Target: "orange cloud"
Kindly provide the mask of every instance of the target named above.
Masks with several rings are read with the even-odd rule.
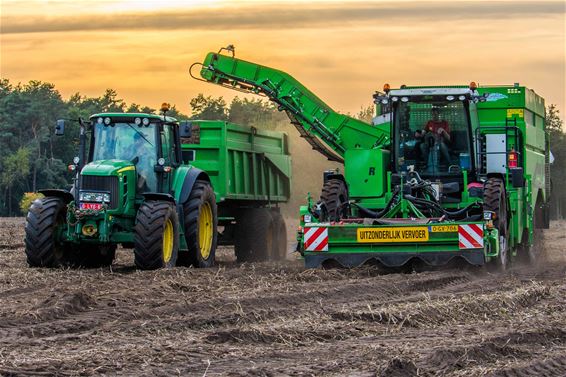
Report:
[[[24,5],[18,14],[3,5],[2,12],[0,69],[2,77],[17,81],[36,79],[53,82],[65,97],[77,91],[89,95],[99,95],[107,88],[113,88],[128,101],[156,107],[163,101],[174,103],[184,112],[189,112],[188,101],[198,93],[221,95],[229,100],[237,93],[190,79],[186,70],[191,63],[202,60],[206,54],[230,43],[235,44],[238,57],[283,69],[295,76],[335,109],[352,113],[371,102],[371,94],[386,81],[395,86],[403,83],[428,85],[461,84],[474,80],[484,84],[509,84],[520,82],[534,89],[550,103],[557,103],[563,115],[565,110],[564,23],[564,3],[553,1],[501,2],[396,2],[383,1],[359,3],[321,2],[306,5],[252,4],[211,8],[171,9],[156,12],[104,13],[77,10],[75,2],[65,3],[67,8],[50,1],[50,13],[42,17],[33,12],[24,17]]]

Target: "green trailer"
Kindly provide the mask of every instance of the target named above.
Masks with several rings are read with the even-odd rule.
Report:
[[[161,115],[137,113],[102,113],[92,115],[87,122],[80,119],[79,152],[68,169],[74,173],[72,189],[45,189],[39,191],[45,196],[33,203],[27,215],[25,240],[27,260],[30,267],[85,266],[103,266],[112,264],[118,244],[133,249],[136,267],[146,269],[190,265],[197,267],[208,267],[214,264],[217,243],[234,244],[239,262],[284,258],[286,253],[286,227],[277,205],[288,200],[291,174],[286,135],[222,122],[179,121],[165,115],[169,105],[164,104]],[[64,134],[65,120],[59,120],[56,129],[57,136]]]
[[[370,262],[392,267],[420,264],[439,266],[460,258],[474,265],[494,264],[503,270],[513,256],[532,261],[536,256],[539,233],[549,225],[547,205],[550,193],[549,162],[549,145],[544,126],[544,100],[533,91],[520,85],[479,87],[474,82],[467,86],[401,87],[393,90],[386,84],[383,91],[375,93],[376,116],[370,124],[336,112],[289,74],[276,69],[235,58],[233,46],[215,53],[209,53],[200,65],[200,78],[191,72],[192,77],[232,89],[263,95],[277,104],[280,110],[285,111],[301,135],[319,152],[331,160],[344,163],[344,172],[330,171],[323,173],[324,182],[318,202],[309,197],[306,205],[300,208],[301,230],[297,234],[298,250],[303,256],[307,267],[335,264],[351,267]]]
[[[198,121],[191,121],[192,136],[181,140],[183,158],[186,163],[207,172],[215,192],[218,209],[218,224],[221,228],[218,242],[222,245],[234,245],[238,261],[281,259],[285,257],[287,246],[285,223],[277,205],[288,201],[290,195],[291,161],[288,148],[288,139],[285,133],[263,130],[252,127],[219,121]]]

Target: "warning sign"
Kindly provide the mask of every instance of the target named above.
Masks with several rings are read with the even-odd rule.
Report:
[[[427,227],[390,227],[386,228],[361,228],[357,229],[357,241],[361,243],[399,242],[424,242],[429,240],[429,231]]]

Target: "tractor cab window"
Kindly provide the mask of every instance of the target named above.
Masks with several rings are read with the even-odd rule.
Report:
[[[112,123],[108,125],[97,123],[94,127],[94,146],[92,154],[92,161],[111,160],[126,160],[134,163],[138,174],[138,190],[142,192],[157,190],[157,181],[154,169],[157,159],[156,124],[150,124],[147,126],[130,123]]]
[[[462,170],[470,170],[470,150],[468,120],[467,110],[462,101],[429,101],[410,101],[398,103],[395,112],[396,165],[399,172],[405,172],[412,165],[421,176],[430,178],[434,177],[460,174]]]
[[[167,124],[163,126],[163,130],[161,133],[161,141],[162,155],[165,160],[166,165],[173,165],[177,163],[176,158],[176,145],[174,141],[173,125]]]

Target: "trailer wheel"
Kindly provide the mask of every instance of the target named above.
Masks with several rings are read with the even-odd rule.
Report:
[[[185,236],[188,247],[188,251],[181,251],[179,265],[193,265],[194,267],[203,268],[210,267],[214,265],[217,242],[217,209],[214,191],[209,183],[201,180],[197,180],[194,185],[187,201],[183,207],[184,216]]]
[[[45,197],[34,201],[28,212],[26,219],[25,234],[25,251],[27,258],[28,265],[31,267],[57,267],[66,264],[69,252],[69,247],[59,242],[58,237],[60,232],[66,221],[66,205],[60,198],[50,197]]]
[[[507,269],[509,257],[508,256],[508,232],[507,209],[507,201],[504,182],[501,179],[492,177],[486,182],[484,192],[484,209],[495,212],[494,226],[498,229],[499,233],[500,253],[496,260],[496,266],[498,270],[503,271]]]
[[[339,179],[330,179],[324,183],[321,194],[320,199],[325,205],[327,213],[328,219],[323,219],[322,221],[328,220],[333,221],[338,221],[342,218],[348,217],[347,216],[348,192],[345,183]]]
[[[285,260],[287,253],[287,234],[285,222],[283,217],[280,212],[276,211],[272,211],[272,215],[274,224],[273,228],[274,234],[274,243],[272,251],[271,260]]]
[[[135,263],[138,268],[145,270],[164,268],[169,268],[174,267],[177,259],[179,243],[179,223],[177,214],[172,203],[164,201],[146,201],[139,208],[136,218],[136,224],[134,228],[134,249]]]
[[[263,208],[246,209],[241,211],[237,219],[237,227],[235,243],[235,251],[238,262],[253,262],[269,260],[273,253],[275,243],[274,234],[274,221],[270,210]]]

